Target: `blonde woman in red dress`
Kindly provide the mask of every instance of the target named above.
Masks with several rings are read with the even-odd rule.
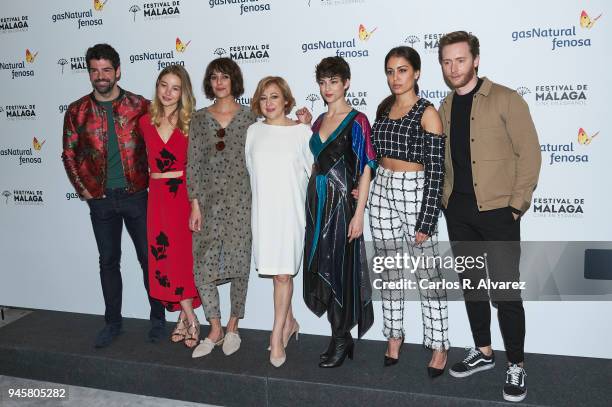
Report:
[[[150,176],[147,215],[147,235],[149,250],[148,260],[151,296],[160,300],[169,311],[180,311],[177,324],[169,339],[175,343],[183,342],[189,349],[194,347],[199,343],[200,325],[194,311],[201,303],[194,281],[193,271],[192,238],[189,228],[189,217],[191,209],[186,187],[186,172],[189,125],[195,104],[190,78],[186,70],[181,65],[171,65],[160,72],[156,84],[156,93],[149,110],[140,120],[139,124],[146,144]]]

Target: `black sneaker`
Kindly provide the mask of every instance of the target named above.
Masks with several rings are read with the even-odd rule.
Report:
[[[111,344],[114,338],[122,333],[122,323],[108,323],[97,335],[96,339],[94,344],[95,348],[103,348]]]
[[[520,402],[526,397],[527,391],[525,378],[527,376],[524,369],[516,364],[513,364],[508,367],[506,374],[506,381],[503,390],[503,396],[504,400],[514,402]]]
[[[488,370],[494,368],[495,364],[494,352],[488,357],[477,348],[465,348],[469,351],[467,355],[461,362],[455,363],[449,371],[450,375],[457,378],[464,378],[478,372]]]

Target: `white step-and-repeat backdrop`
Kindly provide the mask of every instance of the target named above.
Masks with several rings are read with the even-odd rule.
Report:
[[[3,3],[0,12],[0,185],[1,255],[0,304],[6,305],[103,314],[103,303],[99,281],[97,252],[86,204],[78,200],[67,179],[60,158],[63,113],[70,102],[91,91],[84,58],[86,48],[98,42],[108,42],[120,52],[122,65],[121,87],[151,98],[158,71],[169,64],[183,64],[192,76],[199,107],[208,105],[201,88],[205,65],[216,56],[235,58],[244,72],[246,93],[240,102],[247,104],[260,77],[279,74],[287,79],[299,103],[318,114],[325,110],[314,78],[314,66],[324,56],[339,55],[350,61],[353,77],[347,100],[373,120],[377,103],[389,93],[382,66],[386,52],[396,45],[411,45],[422,56],[421,95],[437,105],[449,91],[443,80],[437,58],[437,44],[443,33],[461,29],[477,34],[481,43],[480,74],[517,90],[530,105],[542,147],[542,173],[532,208],[523,221],[523,240],[611,240],[610,204],[610,109],[607,97],[611,87],[612,6],[606,1],[499,1],[313,0],[128,0],[75,0],[47,1],[24,0]],[[611,338],[611,302],[527,302],[527,351],[560,354],[612,357],[610,347],[600,346]],[[133,248],[127,234],[123,242],[124,316],[147,317],[147,304]],[[272,281],[251,276],[244,327],[270,329],[272,323]],[[458,347],[472,343],[462,302],[450,303],[451,342]],[[293,306],[305,332],[328,334],[328,325],[308,312],[301,299],[301,278],[297,278]],[[408,304],[406,319],[408,341],[419,343],[421,332],[419,303]],[[382,339],[380,307],[375,303],[377,322],[366,338]],[[229,289],[222,287],[223,312],[227,317]],[[494,347],[503,348],[498,331],[494,326]],[[442,219],[440,239],[447,238]]]

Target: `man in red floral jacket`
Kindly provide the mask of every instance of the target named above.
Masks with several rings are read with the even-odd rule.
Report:
[[[120,271],[121,237],[124,223],[134,244],[143,273],[145,287],[148,293],[148,281],[146,224],[148,168],[144,141],[137,128],[138,119],[147,111],[150,102],[143,97],[121,89],[117,83],[121,76],[120,59],[118,53],[109,44],[97,44],[87,50],[86,61],[93,92],[70,104],[64,118],[63,143],[62,157],[67,174],[76,191],[89,205],[91,219],[99,253],[100,275],[105,305],[105,326],[98,334],[94,343],[97,348],[108,346],[121,331],[122,280]],[[149,296],[151,328],[148,334],[148,341],[157,342],[164,336],[165,316],[163,305]]]

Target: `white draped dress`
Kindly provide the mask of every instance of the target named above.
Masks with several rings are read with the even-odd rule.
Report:
[[[309,142],[312,132],[308,126],[301,124],[286,126],[269,125],[262,122],[256,122],[247,129],[245,152],[247,168],[250,176],[252,199],[251,223],[252,229],[252,250],[255,267],[259,275],[296,275],[302,267],[305,228],[305,208],[306,190],[313,162],[313,157],[309,147]]]

